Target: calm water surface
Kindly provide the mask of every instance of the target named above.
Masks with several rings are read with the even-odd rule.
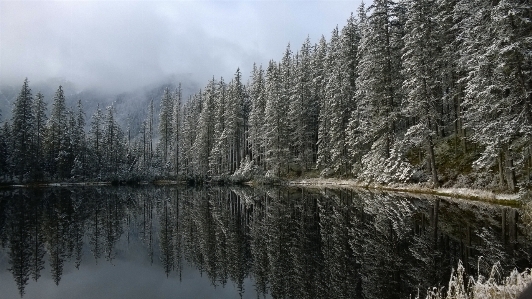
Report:
[[[415,198],[394,194],[347,190],[332,190],[232,188],[186,189],[167,187],[100,187],[68,189],[16,189],[0,191],[0,298],[343,298],[406,298],[431,286],[447,285],[451,271],[461,259],[470,275],[488,275],[492,265],[499,261],[506,274],[516,266],[519,270],[532,266],[532,243],[530,235],[522,225],[520,209],[442,198]]]

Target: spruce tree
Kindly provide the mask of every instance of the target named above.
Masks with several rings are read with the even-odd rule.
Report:
[[[283,102],[283,93],[282,79],[280,67],[276,62],[270,61],[266,74],[266,92],[267,96],[265,109],[264,132],[266,139],[265,145],[267,168],[270,175],[276,176],[280,176],[281,172],[281,167],[287,164],[288,141],[287,130],[286,105],[289,103]]]
[[[81,101],[82,100],[78,100],[76,113],[73,117],[71,128],[72,132],[71,137],[72,155],[74,160],[71,174],[75,176],[86,175],[86,159],[87,151],[86,147],[85,124],[85,115]]]
[[[102,157],[104,153],[103,148],[103,125],[104,117],[102,111],[98,103],[96,112],[93,114],[90,126],[88,138],[89,158],[90,163],[89,167],[92,171],[92,175],[98,177],[100,176],[102,169]]]
[[[188,101],[185,104],[183,110],[183,132],[182,136],[183,144],[182,148],[183,156],[182,162],[183,162],[186,176],[189,178],[196,173],[196,159],[195,144],[198,134],[198,121],[200,116],[202,103],[201,98],[197,94],[190,97]]]
[[[411,141],[418,140],[426,145],[426,150],[431,169],[433,186],[438,188],[439,184],[437,171],[436,158],[434,152],[434,139],[437,135],[438,126],[437,121],[441,117],[439,108],[441,104],[441,81],[439,76],[433,72],[438,69],[437,62],[438,37],[434,35],[437,25],[433,21],[435,1],[431,0],[407,1],[408,19],[405,26],[406,27],[405,44],[403,57],[405,81],[403,86],[406,94],[403,106],[403,113],[415,121],[414,125],[410,127],[405,137]]]
[[[122,130],[119,126],[115,119],[113,106],[108,106],[106,109],[106,114],[103,120],[102,133],[102,150],[104,154],[104,159],[103,164],[107,174],[111,174],[115,175],[117,174],[125,156],[123,142],[124,135]]]
[[[489,2],[475,1],[470,20],[464,30],[467,39],[464,43],[464,60],[468,69],[464,104],[465,110],[465,126],[473,131],[469,138],[485,147],[481,157],[476,162],[477,167],[489,167],[495,163],[499,165],[499,179],[501,188],[507,187],[511,191],[516,190],[516,170],[514,164],[517,154],[526,155],[530,153],[530,140],[532,124],[532,110],[530,106],[532,83],[530,77],[531,55],[529,50],[531,46],[530,35],[530,4],[517,1],[508,1],[502,0]],[[523,143],[528,146],[522,148]]]
[[[318,105],[318,113],[314,115],[314,119],[318,127],[317,128],[315,138],[316,142],[314,149],[316,165],[320,168],[324,168],[328,165],[329,157],[327,150],[327,148],[323,145],[328,143],[328,123],[326,114],[328,110],[327,102],[325,100],[325,91],[327,71],[325,63],[325,59],[327,55],[327,43],[325,37],[322,36],[318,45],[316,45],[312,57],[312,75],[313,79],[312,83],[312,101]]]
[[[376,0],[370,7],[370,12],[361,28],[361,36],[357,69],[356,88],[355,94],[357,105],[350,122],[357,125],[356,127],[350,126],[351,130],[355,132],[356,138],[350,138],[350,145],[353,155],[358,156],[362,155],[361,162],[363,175],[372,176],[378,176],[382,173],[387,172],[390,166],[395,165],[395,144],[400,138],[399,133],[402,128],[400,113],[403,97],[401,88],[403,81],[401,72],[402,66],[401,54],[403,33],[404,9],[392,0]],[[360,154],[359,149],[365,149]]]
[[[46,114],[47,106],[44,100],[43,94],[39,92],[35,97],[33,109],[35,117],[35,133],[34,140],[35,156],[36,162],[34,166],[39,177],[43,175],[41,173],[44,168],[45,164],[44,151],[44,143],[46,131],[47,116]]]
[[[263,128],[265,115],[266,97],[264,72],[261,65],[258,67],[254,64],[252,75],[251,83],[249,87],[249,92],[252,105],[250,116],[250,140],[252,148],[252,158],[255,164],[259,166],[264,166],[264,154],[265,140],[263,132]]]
[[[13,151],[12,150],[12,145],[11,130],[10,126],[8,122],[5,122],[0,130],[0,172],[3,176],[4,180],[11,179],[13,174],[12,167],[13,163],[12,156]]]
[[[69,149],[70,143],[68,132],[68,113],[66,108],[64,92],[60,85],[54,96],[52,110],[47,125],[45,146],[46,150],[47,170],[53,175],[59,178],[65,178],[69,175],[70,169],[69,161],[70,159],[69,155],[71,154]]]
[[[162,154],[162,166],[164,170],[168,168],[170,146],[172,141],[173,131],[173,121],[172,117],[173,113],[173,99],[169,88],[167,87],[164,92],[160,105],[159,124],[159,147]]]
[[[33,141],[35,118],[33,108],[33,100],[27,77],[23,84],[20,92],[14,104],[12,115],[12,134],[13,146],[12,150],[13,162],[16,167],[15,171],[18,176],[20,181],[24,180],[24,176],[29,174],[33,167],[35,161],[33,153]]]
[[[198,96],[201,103],[201,110],[198,121],[197,132],[197,136],[194,142],[194,165],[195,163],[194,171],[197,176],[205,176],[208,174],[209,166],[209,159],[214,143],[214,125],[213,121],[215,110],[215,94],[216,90],[214,77],[208,84],[203,92],[199,92]]]
[[[312,91],[311,52],[311,47],[310,40],[308,37],[295,57],[292,76],[293,78],[293,89],[290,101],[288,114],[291,137],[291,153],[295,163],[300,170],[306,170],[312,163],[314,143],[315,143],[313,131],[314,128],[312,116],[317,108],[317,103],[313,102]]]
[[[172,143],[172,154],[174,162],[174,167],[176,176],[178,176],[180,167],[179,163],[181,150],[181,141],[182,117],[182,92],[181,83],[179,83],[178,87],[173,95],[173,101],[172,124],[172,131],[173,135],[171,145]]]
[[[226,100],[227,87],[222,78],[221,79],[217,86],[215,96],[215,111],[213,120],[214,124],[214,138],[215,138],[212,152],[209,161],[209,170],[212,175],[216,176],[229,174],[228,159],[228,152],[229,150],[227,133],[225,129],[226,104],[227,98]]]

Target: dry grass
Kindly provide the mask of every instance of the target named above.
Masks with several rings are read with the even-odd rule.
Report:
[[[425,299],[505,299],[516,298],[526,288],[528,284],[532,283],[532,274],[530,268],[520,273],[515,269],[507,276],[503,278],[499,264],[493,266],[490,276],[486,278],[481,275],[476,279],[472,277],[466,278],[465,269],[460,261],[457,270],[452,273],[446,293],[443,288],[434,288],[428,291]],[[420,299],[419,294],[415,299]]]

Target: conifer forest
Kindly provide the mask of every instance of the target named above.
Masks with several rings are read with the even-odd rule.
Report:
[[[360,5],[338,1],[123,1],[33,1],[0,1],[0,298],[9,298],[336,298],[415,299],[524,298],[532,289],[532,15],[532,0],[374,0]],[[317,30],[322,37],[286,38],[277,31],[285,26],[290,33]],[[31,27],[50,17],[50,11],[61,21],[51,20],[36,30]],[[318,16],[335,23],[312,24]],[[272,37],[283,42],[271,49]],[[269,15],[282,9],[283,17]]]
[[[288,178],[315,177],[349,178],[364,182],[391,183],[422,183],[432,187],[447,186],[483,188],[513,192],[529,188],[532,165],[532,5],[529,0],[375,0],[369,5],[361,5],[342,27],[333,28],[328,40],[323,37],[315,44],[308,39],[301,45],[288,45],[279,60],[272,60],[266,65],[254,65],[252,74],[242,74],[238,67],[232,78],[213,78],[194,94],[185,96],[180,84],[166,87],[160,97],[152,99],[147,107],[139,107],[145,118],[136,122],[117,120],[121,112],[114,105],[98,107],[92,115],[86,114],[83,100],[71,107],[61,85],[50,100],[31,87],[31,78],[25,80],[13,104],[10,118],[0,118],[0,180],[4,183],[75,181],[138,181],[159,179],[186,180],[193,182],[240,182],[254,180],[270,182]]]

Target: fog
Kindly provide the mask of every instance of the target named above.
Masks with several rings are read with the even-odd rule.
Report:
[[[280,60],[289,42],[293,50],[297,50],[308,36],[315,44],[323,34],[327,39],[336,25],[343,26],[351,12],[356,11],[359,1],[144,1],[10,1],[0,0],[0,85],[13,85],[19,87],[26,76],[32,82],[36,83],[54,78],[71,82],[78,90],[95,89],[114,94],[134,90],[140,87],[184,78],[203,87],[211,77],[230,79],[238,67],[247,79],[254,63],[266,65],[270,59]]]

